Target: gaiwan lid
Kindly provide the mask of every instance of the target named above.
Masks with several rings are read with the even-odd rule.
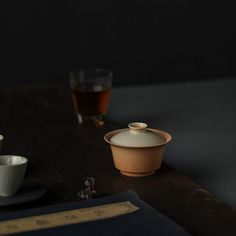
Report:
[[[156,146],[165,143],[165,139],[157,133],[149,129],[147,129],[147,125],[146,123],[138,122],[133,122],[128,125],[129,129],[126,129],[115,135],[110,139],[110,142],[117,145],[121,146],[130,147],[145,147]]]

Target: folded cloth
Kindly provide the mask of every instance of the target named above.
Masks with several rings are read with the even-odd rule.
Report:
[[[21,219],[32,219],[33,216],[41,216],[56,213],[54,217],[57,217],[60,213],[77,209],[84,209],[81,211],[88,209],[94,209],[93,207],[116,203],[125,202],[130,202],[136,210],[116,216],[103,219],[98,219],[81,223],[61,224],[55,227],[51,227],[44,229],[40,227],[45,221],[39,221],[39,229],[31,229],[30,231],[14,233],[14,235],[18,235],[51,236],[55,235],[60,236],[73,236],[77,235],[96,236],[100,235],[103,236],[134,235],[139,236],[143,235],[148,236],[156,235],[165,236],[186,236],[191,235],[180,226],[140,199],[134,191],[131,190],[117,195],[101,198],[75,202],[67,203],[56,205],[26,210],[0,215],[0,236],[1,232],[9,220],[13,220],[13,229],[15,224]],[[54,219],[52,217],[48,219]]]

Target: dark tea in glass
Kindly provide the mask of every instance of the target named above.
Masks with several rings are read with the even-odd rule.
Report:
[[[77,114],[79,123],[87,125],[103,125],[104,123],[105,116],[108,106],[110,96],[111,92],[112,78],[112,73],[109,71],[100,70],[95,70],[85,71],[81,70],[76,72],[72,72],[70,76],[71,87],[72,91],[72,97],[75,110]]]

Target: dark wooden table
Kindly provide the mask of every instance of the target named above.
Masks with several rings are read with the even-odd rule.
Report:
[[[236,235],[236,210],[225,204],[188,177],[163,164],[162,168],[153,176],[139,178],[123,177],[114,167],[109,146],[104,142],[103,137],[106,132],[119,127],[109,124],[99,128],[78,126],[72,105],[69,87],[44,86],[34,87],[16,88],[8,89],[4,88],[0,89],[0,132],[5,138],[2,153],[22,155],[29,159],[29,163],[26,178],[34,182],[42,184],[47,187],[47,194],[39,201],[13,207],[0,208],[1,214],[11,211],[77,200],[77,193],[83,186],[84,179],[88,176],[96,178],[97,186],[100,196],[107,196],[131,189],[135,190],[142,199],[182,226],[189,232],[195,235]]]

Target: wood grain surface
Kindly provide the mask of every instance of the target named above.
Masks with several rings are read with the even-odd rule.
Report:
[[[26,178],[31,181],[46,186],[47,194],[40,200],[19,206],[0,208],[1,214],[12,211],[72,201],[77,201],[77,194],[83,187],[84,180],[87,176],[96,178],[98,196],[107,196],[131,189],[135,190],[142,199],[182,226],[193,235],[236,235],[236,210],[225,204],[188,177],[163,164],[161,169],[153,176],[137,178],[123,176],[114,168],[110,148],[103,140],[104,133],[117,128],[124,128],[110,123],[100,128],[94,127],[84,127],[78,125],[73,109],[69,87],[43,86],[36,87],[14,88],[0,88],[0,133],[5,136],[2,154],[12,154],[23,155],[29,159],[29,165],[27,171]]]

